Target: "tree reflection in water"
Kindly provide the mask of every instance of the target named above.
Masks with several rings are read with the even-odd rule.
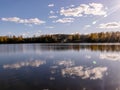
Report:
[[[17,52],[21,53],[25,53],[29,51],[29,52],[33,52],[34,50],[35,54],[37,51],[37,53],[41,53],[41,50],[48,51],[62,51],[69,50],[73,50],[78,51],[83,50],[87,49],[85,50],[98,51],[102,51],[100,52],[104,51],[108,51],[106,52],[111,51],[118,51],[119,53],[120,49],[120,44],[84,44],[80,43],[82,44],[76,43],[77,44],[73,43],[75,44],[71,43],[71,44],[69,43],[67,44],[31,44],[33,45],[29,44],[21,44],[11,45],[13,44],[9,45],[1,45],[0,49],[0,53],[9,53],[9,54],[13,53],[13,54]]]

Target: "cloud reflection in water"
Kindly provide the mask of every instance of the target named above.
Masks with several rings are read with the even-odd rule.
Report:
[[[103,77],[105,72],[107,72],[107,67],[100,67],[90,68],[86,68],[82,66],[75,66],[77,67],[73,67],[62,69],[62,75],[66,77],[67,76],[78,76],[82,78],[83,79],[93,79],[91,80],[102,79]]]
[[[100,55],[100,59],[103,59],[113,61],[120,61],[120,53],[103,53],[101,54]]]
[[[35,67],[39,67],[41,65],[45,64],[47,62],[39,60],[35,60],[33,61],[25,61],[12,64],[7,64],[3,65],[3,68],[6,69],[18,69],[24,67],[30,66]]]
[[[62,66],[69,67],[74,65],[74,62],[70,60],[61,60],[63,61],[59,61],[56,63],[60,66]]]

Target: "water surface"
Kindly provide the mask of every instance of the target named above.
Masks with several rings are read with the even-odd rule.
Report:
[[[0,90],[120,90],[120,44],[74,44],[70,43],[72,44],[1,44],[0,47]]]

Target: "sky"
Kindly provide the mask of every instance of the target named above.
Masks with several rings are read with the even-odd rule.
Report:
[[[38,36],[44,34],[69,34],[76,33],[85,34],[99,32],[119,31],[120,31],[120,0],[0,0],[0,36],[7,35],[16,35],[31,36],[35,35]]]

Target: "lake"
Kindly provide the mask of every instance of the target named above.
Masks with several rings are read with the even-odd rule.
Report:
[[[1,44],[0,47],[0,90],[120,90],[120,44],[71,44],[73,43],[65,44],[56,44],[52,43],[54,44]]]

